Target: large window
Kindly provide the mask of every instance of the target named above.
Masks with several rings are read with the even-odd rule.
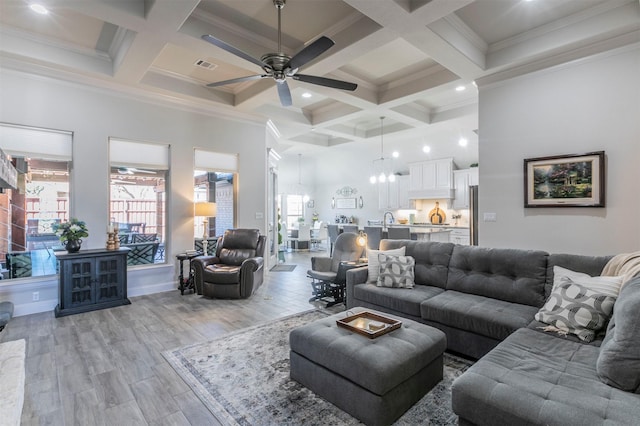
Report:
[[[110,222],[116,224],[121,247],[129,247],[128,265],[141,265],[165,262],[166,224],[166,183],[168,171],[168,146],[117,140],[111,139],[110,144],[111,165],[110,182]]]
[[[304,220],[304,203],[302,195],[286,195],[286,208],[287,218],[286,222],[289,229],[297,228],[299,222]]]
[[[5,187],[0,193],[0,278],[7,279],[57,274],[57,264],[53,251],[63,249],[52,225],[69,220],[69,170],[71,155],[71,133],[4,124],[0,123],[0,147],[5,152],[18,173],[17,185],[13,188]]]
[[[206,218],[194,216],[194,249],[202,250],[202,239],[206,235],[209,241],[224,234],[225,230],[235,228],[236,224],[237,189],[237,180],[238,158],[237,154],[230,154],[194,149],[194,202],[216,202],[216,217]],[[206,251],[210,254],[215,250],[215,244],[209,244]]]

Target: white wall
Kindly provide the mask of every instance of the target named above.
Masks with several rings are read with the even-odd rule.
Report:
[[[640,192],[638,188],[640,174],[640,47],[631,47],[485,86],[480,83],[479,100],[479,144],[480,180],[479,203],[480,210],[479,243],[484,246],[541,249],[548,251],[596,255],[634,251],[640,249]],[[606,152],[606,208],[524,208],[523,159],[595,151]],[[497,212],[497,222],[482,222],[484,212]]]
[[[266,146],[264,125],[214,117],[163,106],[157,101],[140,101],[131,96],[121,96],[107,91],[2,69],[0,75],[0,121],[22,125],[73,131],[73,164],[71,174],[71,215],[87,221],[90,235],[82,246],[86,248],[100,248],[105,246],[109,203],[108,137],[116,137],[131,140],[170,144],[170,175],[169,179],[166,265],[129,268],[129,295],[137,295],[176,288],[175,254],[193,247],[193,151],[195,147],[219,152],[239,154],[239,173],[238,226],[256,228],[265,231],[266,185]],[[31,278],[26,287],[23,279],[18,285],[3,283],[0,287],[0,299],[15,301],[17,315],[51,309],[57,304],[57,285],[49,278],[43,279]],[[31,302],[31,293],[24,294],[19,291],[30,286],[44,286],[51,291],[41,291],[41,300],[37,305]],[[256,213],[263,213],[263,217],[256,220]]]

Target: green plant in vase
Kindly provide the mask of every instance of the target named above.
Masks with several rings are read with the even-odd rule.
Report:
[[[69,253],[79,252],[82,242],[82,238],[90,236],[85,222],[72,217],[68,222],[66,222],[52,225],[54,231]]]

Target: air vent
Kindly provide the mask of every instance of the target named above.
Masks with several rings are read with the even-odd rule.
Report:
[[[209,61],[202,59],[198,60],[194,63],[195,66],[209,70],[212,70],[216,68],[218,66],[217,65]]]

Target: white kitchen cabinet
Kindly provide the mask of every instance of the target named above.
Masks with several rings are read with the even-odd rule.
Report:
[[[398,181],[396,176],[396,182],[390,182],[378,183],[379,207],[380,210],[394,210],[399,208],[398,199]]]
[[[435,242],[450,242],[450,232],[442,231],[444,232],[432,232],[428,235],[430,235],[430,241]]]
[[[468,228],[462,229],[452,229],[450,233],[450,242],[455,244],[466,245],[470,245],[470,231]]]
[[[415,201],[409,198],[410,176],[408,175],[396,176],[397,193],[398,203],[398,209],[415,209]]]
[[[454,210],[463,209],[469,209],[469,186],[478,184],[478,168],[469,168],[471,169],[455,170],[454,169],[453,174],[455,193],[452,206]]]
[[[441,159],[409,164],[410,177],[409,178],[409,197],[414,199],[419,198],[453,198],[453,158]]]

